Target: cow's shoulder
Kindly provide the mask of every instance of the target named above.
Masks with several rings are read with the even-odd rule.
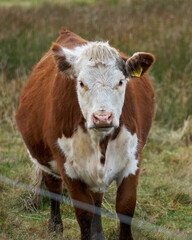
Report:
[[[144,74],[142,77],[138,77],[132,78],[127,84],[124,105],[122,111],[121,122],[129,129],[132,134],[136,132],[138,135],[143,144],[145,144],[147,139],[148,134],[151,127],[152,121],[154,116],[155,108],[155,104],[154,91],[150,80],[148,74]]]

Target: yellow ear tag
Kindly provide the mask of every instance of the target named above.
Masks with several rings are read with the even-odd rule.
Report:
[[[132,72],[131,77],[140,77],[142,73],[143,69],[140,65],[139,68],[136,70]]]

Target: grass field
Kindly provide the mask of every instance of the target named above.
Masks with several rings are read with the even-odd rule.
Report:
[[[117,1],[113,0],[99,1],[58,1],[41,1],[41,5],[34,1],[6,1],[0,0],[0,120],[0,174],[16,181],[31,185],[32,181],[31,174],[32,164],[29,160],[22,140],[16,128],[14,117],[18,104],[21,90],[28,78],[33,66],[49,48],[51,44],[57,37],[62,25],[89,40],[109,40],[112,45],[130,55],[137,51],[145,51],[152,52],[156,57],[156,62],[151,71],[151,77],[156,94],[156,116],[149,140],[144,152],[141,175],[138,190],[138,197],[133,230],[135,239],[141,240],[187,239],[192,239],[192,90],[192,40],[191,16],[192,2],[188,0],[164,0],[160,1],[144,0]],[[49,216],[49,202],[47,198],[43,199],[41,211],[36,211],[31,208],[27,208],[27,201],[30,197],[30,192],[25,189],[0,182],[0,239],[6,240],[10,239],[15,240],[52,239],[47,234],[47,228]],[[80,234],[72,207],[62,204],[62,211],[65,239],[79,239]],[[103,217],[103,222],[106,239],[111,240],[118,239],[118,222],[107,217]],[[114,211],[116,185],[112,184],[105,196],[103,207],[110,212]],[[23,2],[31,3],[23,6]]]

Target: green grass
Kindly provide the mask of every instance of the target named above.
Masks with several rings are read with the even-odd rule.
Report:
[[[152,52],[156,57],[156,62],[151,71],[151,76],[156,94],[157,105],[155,122],[151,132],[150,137],[144,152],[142,167],[138,190],[138,197],[133,230],[135,238],[139,240],[150,239],[164,240],[169,239],[192,239],[192,133],[192,80],[191,62],[192,48],[192,30],[191,26],[192,18],[191,12],[192,2],[187,0],[164,0],[160,1],[146,0],[117,1],[113,0],[99,1],[68,1],[64,4],[59,1],[38,1],[39,5],[34,1],[6,1],[0,0],[0,127],[0,174],[22,183],[31,184],[32,180],[31,172],[32,164],[29,160],[22,140],[17,130],[14,117],[18,104],[21,90],[28,78],[33,66],[49,48],[51,44],[58,36],[59,29],[63,26],[90,40],[109,40],[112,45],[130,55],[137,51],[145,51]],[[41,212],[28,209],[26,205],[31,193],[25,189],[6,184],[0,181],[0,239],[29,240],[52,239],[47,233],[47,228],[50,208],[48,198],[43,199]],[[72,207],[62,204],[62,215],[65,228],[65,239],[79,239],[80,233]],[[118,233],[118,222],[105,216],[103,216],[103,223],[106,239],[116,240]],[[113,183],[104,197],[103,208],[114,212],[116,187]],[[22,2],[30,2],[33,4],[22,6]]]

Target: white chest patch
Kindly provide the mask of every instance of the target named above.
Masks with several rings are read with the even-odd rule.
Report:
[[[80,179],[88,185],[92,191],[97,192],[105,192],[113,180],[116,180],[118,186],[121,184],[122,180],[130,174],[135,174],[138,167],[137,166],[138,161],[137,161],[135,156],[137,151],[138,141],[136,134],[132,135],[124,126],[115,140],[109,141],[106,151],[105,157],[105,161],[104,166],[100,160],[102,155],[101,154],[99,142],[101,139],[87,133],[84,133],[80,127],[71,139],[64,136],[58,140],[58,144],[60,148],[64,154],[66,158],[66,162],[64,165],[67,175],[72,178],[76,179]]]

